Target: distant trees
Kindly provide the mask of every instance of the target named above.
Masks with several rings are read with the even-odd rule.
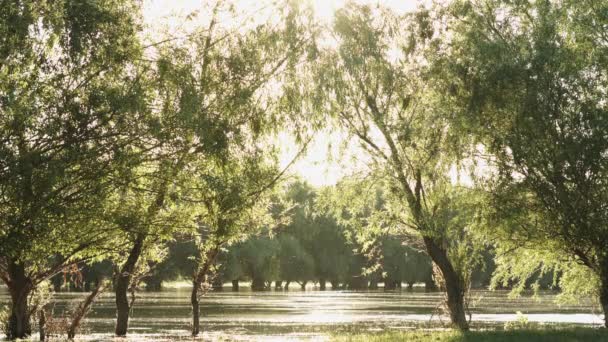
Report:
[[[412,286],[416,283],[424,283],[432,277],[432,270],[430,260],[425,254],[408,245],[404,245],[403,241],[389,235],[380,238],[370,244],[381,249],[379,254],[369,252],[364,244],[370,241],[356,239],[356,234],[365,234],[362,227],[355,231],[351,226],[340,223],[334,216],[334,212],[327,209],[327,198],[317,200],[319,196],[327,196],[331,192],[336,195],[342,193],[332,186],[316,191],[302,181],[296,181],[287,185],[278,206],[284,208],[285,218],[274,231],[263,231],[229,247],[218,257],[220,282],[244,280],[250,281],[253,290],[268,290],[274,280],[276,289],[289,289],[294,282],[303,287],[312,282],[318,284],[319,290],[326,290],[329,283],[333,289],[362,289],[373,288],[375,283],[384,282],[385,289],[400,287],[403,281]]]

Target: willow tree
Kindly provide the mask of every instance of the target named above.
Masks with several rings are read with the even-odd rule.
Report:
[[[337,46],[328,48],[318,62],[316,81],[321,89],[317,100],[320,112],[328,112],[350,136],[358,140],[370,158],[369,167],[381,172],[383,179],[390,182],[389,187],[408,214],[404,220],[421,237],[427,252],[440,271],[447,295],[447,305],[452,324],[459,329],[468,329],[465,311],[466,278],[454,264],[449,252],[449,246],[453,241],[448,238],[450,227],[443,225],[438,208],[451,196],[449,171],[459,156],[458,143],[450,129],[448,108],[441,104],[440,96],[429,82],[429,69],[426,63],[436,44],[428,12],[422,11],[399,16],[379,7],[371,7],[351,3],[337,12],[332,33]]]
[[[144,123],[149,130],[140,140],[131,144],[136,156],[136,167],[121,170],[115,177],[123,182],[115,193],[113,200],[115,224],[120,226],[130,245],[117,261],[116,298],[117,311],[116,336],[126,335],[131,304],[128,300],[127,291],[135,286],[138,278],[133,276],[145,263],[141,256],[156,248],[160,242],[171,239],[174,232],[179,229],[196,230],[195,217],[196,209],[183,196],[208,170],[213,176],[213,165],[229,164],[239,149],[248,153],[265,153],[256,150],[257,144],[267,141],[269,134],[274,133],[293,116],[291,103],[283,86],[286,75],[298,63],[311,43],[311,31],[304,29],[309,22],[297,6],[288,2],[277,5],[275,15],[265,22],[258,24],[253,16],[236,12],[235,6],[229,1],[218,0],[206,5],[200,15],[206,23],[190,33],[175,37],[169,37],[151,45],[153,61],[148,70],[149,86],[155,97],[151,100],[150,118]]]
[[[606,28],[608,6],[605,2],[589,1],[463,1],[455,3],[450,9],[451,41],[443,62],[452,75],[446,84],[459,106],[465,130],[475,135],[491,156],[489,189],[494,196],[494,218],[505,223],[498,232],[502,238],[502,252],[513,249],[527,256],[528,267],[518,267],[512,262],[522,258],[501,257],[499,269],[511,272],[512,278],[522,284],[528,276],[555,266],[564,271],[560,286],[567,292],[575,293],[591,287],[606,314],[608,310],[608,194],[608,108],[606,102],[608,83],[606,76],[608,70]]]
[[[140,54],[137,36],[139,6],[131,1],[109,1],[99,2],[47,1],[13,1],[0,3],[0,277],[9,288],[11,303],[8,331],[8,338],[25,338],[31,334],[30,316],[34,313],[28,306],[28,297],[39,284],[68,266],[103,254],[110,232],[103,224],[103,212],[99,205],[109,195],[109,176],[123,161],[123,147],[129,143],[129,132],[133,131],[144,106],[134,61]]]
[[[197,179],[186,197],[188,202],[199,207],[197,219],[198,229],[193,236],[197,246],[196,267],[192,275],[191,305],[192,309],[192,335],[197,336],[200,332],[200,312],[199,301],[212,277],[218,255],[222,249],[234,243],[274,226],[274,221],[270,211],[270,195],[277,182],[283,175],[276,166],[276,159],[270,158],[272,154],[266,155],[260,147],[250,147],[239,146],[238,151],[231,152],[231,159],[214,163],[206,162],[198,167],[192,176]]]

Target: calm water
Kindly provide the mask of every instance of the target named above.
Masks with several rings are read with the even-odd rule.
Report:
[[[343,331],[373,331],[385,329],[410,329],[418,327],[441,327],[445,320],[437,316],[437,309],[443,294],[418,291],[385,292],[381,290],[368,292],[299,290],[263,292],[252,292],[247,289],[232,293],[228,288],[222,292],[211,292],[203,299],[201,308],[204,333],[201,337],[206,340],[327,340],[327,333]],[[555,296],[550,293],[543,293],[540,298],[524,297],[516,299],[508,299],[505,291],[474,291],[471,309],[474,328],[490,325],[502,326],[505,322],[515,320],[517,311],[524,313],[530,321],[546,324],[573,324],[598,325],[603,323],[603,318],[589,302],[578,305],[559,306],[554,303]],[[189,339],[190,313],[188,287],[154,292],[140,292],[130,320],[130,340],[162,340]],[[86,340],[108,340],[112,336],[115,313],[112,293],[106,293],[95,303],[86,323],[86,329],[92,333],[85,336]],[[54,311],[59,312],[83,297],[83,293],[59,293],[55,297]],[[0,286],[0,304],[6,304],[8,300],[6,289]]]

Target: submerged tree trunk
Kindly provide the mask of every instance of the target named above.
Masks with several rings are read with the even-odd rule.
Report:
[[[203,290],[203,285],[207,279],[212,265],[214,264],[221,245],[217,245],[216,248],[208,252],[205,257],[203,264],[199,264],[198,270],[193,279],[193,286],[191,294],[192,320],[192,336],[196,337],[200,332],[200,314],[199,291]],[[215,278],[214,282],[218,279],[219,278]],[[237,287],[238,285],[238,279],[237,281]]]
[[[39,337],[40,341],[45,341],[46,339],[46,313],[44,309],[41,309],[39,313],[39,323],[38,321]]]
[[[10,277],[10,281],[7,285],[9,288],[11,299],[11,311],[8,324],[7,338],[12,339],[25,338],[31,335],[31,330],[30,313],[27,301],[33,287],[31,280],[27,277],[24,265],[13,262],[10,262],[8,269],[8,273]]]
[[[431,258],[440,270],[442,274],[447,295],[447,305],[452,325],[460,330],[468,330],[469,328],[466,318],[464,298],[466,289],[463,281],[458,273],[456,272],[447,255],[447,251],[443,248],[436,241],[429,237],[423,237],[424,242],[428,253]]]
[[[96,287],[94,289],[85,299],[78,307],[75,312],[70,325],[67,332],[68,339],[74,339],[74,338],[83,318],[84,318],[90,309],[91,306],[99,295],[104,291],[105,285],[103,281],[99,280]]]
[[[193,282],[193,286],[191,294],[192,319],[192,336],[197,336],[200,332],[200,314],[199,297],[198,293],[202,279],[197,278]]]
[[[252,280],[251,287],[253,291],[264,291],[266,288],[266,283],[263,278],[255,277]]]
[[[213,290],[216,291],[222,291],[223,289],[223,279],[220,274],[215,278],[214,279],[212,285]]]
[[[128,323],[130,310],[130,306],[128,298],[128,293],[133,273],[135,269],[137,262],[142,254],[145,235],[141,234],[138,234],[129,255],[127,260],[120,270],[120,273],[117,275],[115,283],[115,295],[117,318],[115,330],[115,334],[118,336],[126,336],[128,328]]]

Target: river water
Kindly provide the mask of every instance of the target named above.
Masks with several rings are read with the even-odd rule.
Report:
[[[243,288],[238,292],[233,292],[228,289],[220,292],[210,292],[203,298],[201,308],[204,340],[256,340],[260,341],[281,340],[326,340],[328,334],[343,331],[376,331],[388,329],[441,328],[447,320],[439,316],[442,294],[437,292],[426,292],[422,290],[387,292],[381,290],[361,292],[345,291],[319,291],[314,289],[282,291],[254,292]],[[505,322],[517,320],[516,312],[520,311],[532,322],[555,325],[599,325],[603,323],[603,317],[590,301],[575,305],[558,306],[555,302],[555,294],[546,292],[537,297],[525,296],[511,300],[505,291],[473,291],[471,300],[472,328],[494,327],[501,328]],[[189,339],[190,315],[189,297],[190,288],[171,288],[158,292],[139,292],[132,312],[129,341]],[[114,298],[112,293],[105,293],[95,304],[86,322],[84,340],[111,340],[114,323]],[[54,295],[52,306],[56,314],[61,312],[81,299],[85,294],[74,292],[62,292]],[[0,286],[0,305],[6,305],[9,299],[5,288]]]

